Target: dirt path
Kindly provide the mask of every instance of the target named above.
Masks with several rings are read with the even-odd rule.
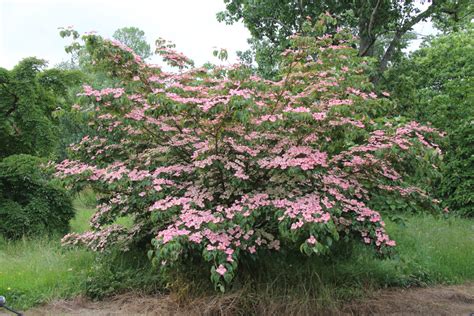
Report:
[[[388,289],[379,291],[374,295],[372,299],[366,299],[365,301],[349,305],[345,310],[357,314],[380,314],[403,315],[469,315],[474,316],[474,283],[454,286],[442,286],[427,288],[403,289]]]
[[[389,289],[378,291],[370,298],[348,304],[333,314],[346,315],[364,315],[368,314],[399,315],[474,315],[474,292],[474,283],[465,285],[451,286],[442,286],[427,288],[405,289]],[[160,296],[156,297],[127,294],[118,296],[99,302],[92,302],[81,297],[67,301],[59,301],[28,311],[24,315],[97,315],[101,316],[110,315],[206,315],[233,314],[216,308],[217,304],[210,299],[198,302],[181,307],[169,296]],[[225,299],[232,300],[232,296]]]

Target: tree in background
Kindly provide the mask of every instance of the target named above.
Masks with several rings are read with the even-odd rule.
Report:
[[[469,0],[439,0],[425,1],[409,0],[405,1],[389,0],[344,0],[340,1],[290,0],[224,0],[226,7],[226,11],[218,13],[218,20],[231,24],[237,21],[243,21],[252,36],[250,43],[261,73],[269,77],[276,72],[275,67],[280,59],[279,55],[289,44],[289,36],[298,33],[304,33],[303,25],[308,18],[314,20],[322,13],[329,12],[336,15],[339,21],[339,26],[350,27],[359,38],[358,45],[359,56],[372,56],[378,59],[378,73],[384,72],[397,54],[406,44],[406,37],[418,22],[432,18],[438,18],[451,26],[461,15],[465,21],[466,10],[472,10]],[[419,9],[423,4],[427,5],[425,9]]]
[[[433,17],[433,21],[436,27],[444,33],[455,32],[464,29],[469,28],[474,18],[474,2],[468,1],[451,0],[445,2],[443,10],[440,10],[434,13]]]
[[[146,40],[144,31],[143,31],[136,27],[124,27],[116,30],[113,35],[113,38],[119,41],[123,44],[129,47],[138,55],[143,59],[147,59],[153,54],[150,46]]]
[[[398,65],[385,74],[383,84],[397,97],[405,115],[423,122],[430,122],[436,127],[447,132],[447,137],[445,146],[446,156],[446,166],[440,188],[450,209],[467,215],[474,216],[474,81],[474,29],[473,24],[467,24],[464,30],[429,39],[415,52],[408,58],[404,58]]]
[[[57,124],[54,113],[58,110],[70,106],[70,96],[68,92],[69,87],[80,82],[80,73],[76,71],[67,71],[56,69],[45,69],[46,61],[32,57],[21,60],[11,71],[0,67],[0,158],[20,153],[46,157],[52,154],[56,148],[59,138]]]
[[[70,109],[71,103],[70,87],[77,85],[81,77],[80,72],[72,70],[46,69],[46,61],[32,57],[21,60],[11,71],[0,67],[0,229],[0,235],[8,239],[16,239],[26,235],[36,235],[52,233],[65,233],[68,229],[69,221],[74,215],[70,197],[55,181],[51,181],[48,172],[44,172],[42,165],[50,158],[57,157],[59,153],[61,135],[60,120],[57,115],[58,112]]]

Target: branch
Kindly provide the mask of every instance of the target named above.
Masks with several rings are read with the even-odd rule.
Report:
[[[280,26],[288,31],[288,32],[292,34],[293,32],[291,28],[292,27],[290,27],[279,20],[272,17],[262,17],[261,20],[267,20],[275,23],[280,25]]]
[[[366,56],[366,55],[369,50],[373,45],[375,43],[375,39],[371,39],[371,40],[370,44],[365,47],[363,51],[359,52],[359,56]]]
[[[18,106],[19,97],[16,94],[9,90],[5,84],[6,83],[2,83],[2,86],[6,92],[12,96],[14,98],[13,105],[6,113],[5,116],[10,116],[13,112],[17,110]]]
[[[376,15],[380,5],[381,1],[382,0],[378,0],[375,6],[372,11],[368,25],[364,23],[364,24],[359,23],[359,30],[360,34],[359,34],[361,38],[359,52],[359,56],[366,56],[366,55],[370,50],[373,46],[376,40],[376,36],[372,35],[373,28],[375,21]],[[368,40],[363,40],[363,37],[367,39]],[[366,30],[362,30],[362,27],[366,28],[364,29]]]
[[[374,8],[371,15],[368,27],[368,35],[371,36],[371,34],[375,18],[377,12],[380,4],[381,0],[378,0],[375,7]]]
[[[431,16],[434,11],[438,6],[438,1],[433,0],[431,5],[424,11],[406,22],[396,31],[395,35],[384,54],[379,67],[379,73],[383,72],[387,69],[389,61],[391,60],[395,51],[398,46],[403,35],[408,31],[416,24],[422,20],[427,18]]]
[[[409,30],[416,24],[422,20],[427,18],[431,16],[431,15],[438,6],[438,2],[434,0],[433,0],[431,5],[424,11],[410,20],[405,23],[402,27],[400,31],[404,32],[405,33]]]

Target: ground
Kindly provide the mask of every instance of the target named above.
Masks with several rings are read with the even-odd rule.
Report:
[[[332,312],[332,314],[346,315],[357,314],[410,315],[414,314],[429,315],[474,315],[474,282],[463,285],[449,286],[440,286],[425,288],[399,289],[386,289],[376,292],[370,297],[360,301],[356,301],[346,304],[341,310]],[[72,300],[62,301],[56,301],[44,306],[31,309],[25,315],[97,315],[101,316],[110,315],[180,315],[233,314],[232,297],[216,297],[206,298],[180,306],[172,296],[142,296],[135,294],[123,294],[103,301],[93,302],[81,297]],[[279,313],[270,309],[267,315],[275,315]]]

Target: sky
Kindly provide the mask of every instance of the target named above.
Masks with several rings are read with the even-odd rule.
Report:
[[[153,44],[155,39],[161,37],[176,43],[177,49],[194,60],[197,66],[209,61],[218,62],[212,53],[215,48],[226,48],[229,53],[228,63],[237,61],[235,51],[248,49],[247,38],[251,36],[243,24],[227,25],[216,20],[216,13],[225,9],[224,2],[220,0],[125,0],[0,0],[0,66],[9,69],[24,57],[34,56],[48,60],[53,65],[69,58],[63,49],[71,40],[60,38],[58,27],[72,26],[81,33],[95,31],[102,36],[110,38],[116,29],[127,26],[135,26],[143,30],[149,43]]]
[[[100,35],[110,38],[116,29],[127,26],[134,26],[143,30],[149,43],[153,43],[156,38],[161,37],[171,41],[177,45],[177,49],[195,61],[198,66],[209,61],[218,62],[211,52],[216,48],[225,48],[229,53],[228,63],[237,62],[236,51],[248,49],[247,39],[251,36],[242,23],[227,25],[216,20],[216,13],[225,9],[224,0],[30,0],[0,0],[0,67],[10,69],[22,58],[33,56],[48,60],[50,67],[69,58],[63,49],[71,40],[60,38],[58,27],[72,26],[81,33],[95,31]],[[434,33],[431,23],[419,23],[414,30],[420,34],[426,35]],[[415,41],[409,50],[414,50],[422,41]],[[157,58],[150,62],[158,62]]]

